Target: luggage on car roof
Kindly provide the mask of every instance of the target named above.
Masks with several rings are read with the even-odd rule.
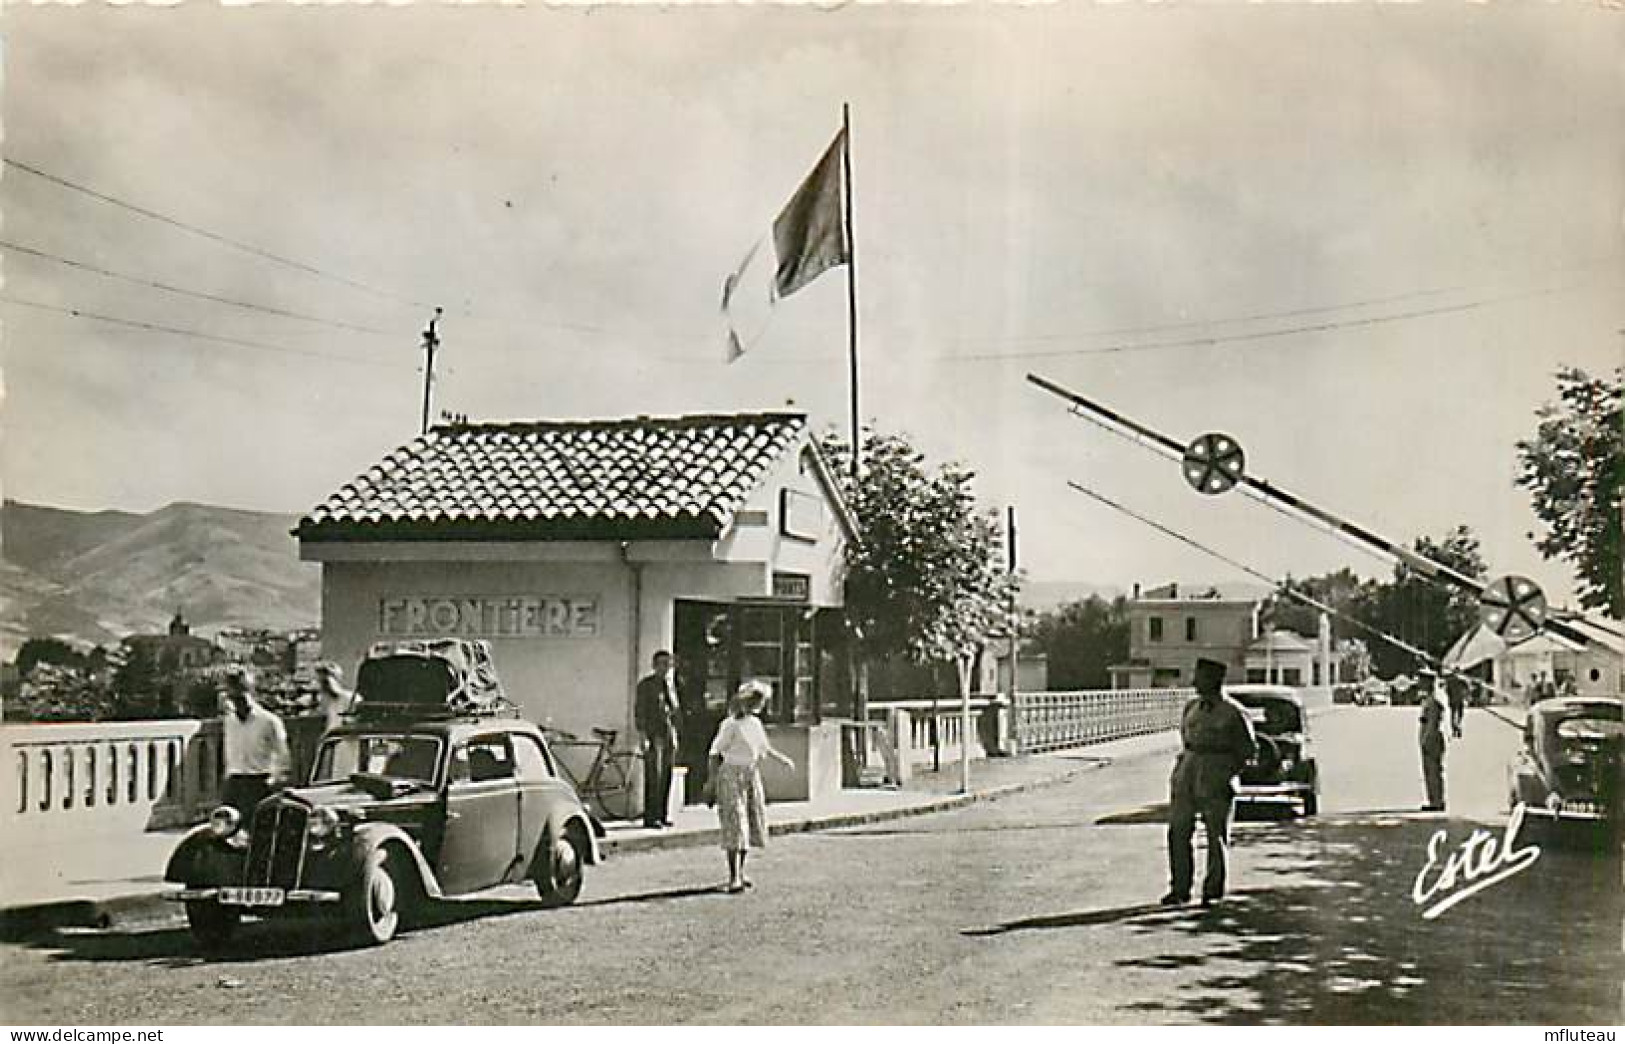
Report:
[[[411,714],[422,716],[492,715],[509,710],[512,706],[505,696],[491,656],[489,644],[483,640],[437,639],[420,641],[378,643],[373,646],[357,671],[358,713],[362,715]]]

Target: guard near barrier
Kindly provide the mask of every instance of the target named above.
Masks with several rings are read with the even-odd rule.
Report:
[[[1195,683],[1199,695],[1185,706],[1181,720],[1182,750],[1171,773],[1168,839],[1170,891],[1160,899],[1163,905],[1180,905],[1190,900],[1194,869],[1192,838],[1197,817],[1203,820],[1207,839],[1207,862],[1202,891],[1202,905],[1209,906],[1223,897],[1226,887],[1228,834],[1240,768],[1256,753],[1257,744],[1247,710],[1221,693],[1227,665],[1204,657],[1196,662]]]

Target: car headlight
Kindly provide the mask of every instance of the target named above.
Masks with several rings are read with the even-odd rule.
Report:
[[[1560,811],[1563,803],[1560,794],[1554,791],[1549,793],[1545,803],[1548,809],[1553,812]]]
[[[308,835],[314,840],[324,840],[336,833],[340,822],[338,815],[332,809],[324,808],[318,808],[311,814],[307,826]]]
[[[208,826],[211,833],[218,838],[225,839],[236,833],[241,824],[241,814],[232,806],[221,806],[212,811],[208,820]]]
[[[1288,774],[1292,772],[1296,765],[1295,759],[1290,755],[1282,758],[1280,764],[1280,771],[1284,774]]]

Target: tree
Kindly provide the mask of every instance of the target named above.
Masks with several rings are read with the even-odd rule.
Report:
[[[959,665],[962,683],[971,660],[990,636],[1006,627],[1016,580],[1005,572],[1000,529],[995,512],[978,510],[972,490],[973,474],[957,463],[931,468],[905,436],[865,431],[862,474],[854,481],[844,462],[850,459],[850,446],[832,433],[820,440],[825,456],[841,465],[846,498],[858,522],[859,539],[847,548],[846,613],[857,634],[860,651],[870,660],[901,656],[921,665],[950,661]]]
[[[1395,566],[1392,581],[1363,587],[1354,601],[1353,614],[1369,626],[1401,640],[1435,658],[1442,657],[1457,638],[1478,624],[1478,601],[1474,593],[1433,582],[1402,564]],[[1456,526],[1439,541],[1423,535],[1411,545],[1417,554],[1471,578],[1483,581],[1486,570],[1478,539],[1467,525]],[[1385,641],[1371,640],[1371,653],[1377,673],[1387,677],[1412,672],[1421,666],[1414,655]]]
[[[1625,480],[1625,432],[1622,428],[1622,405],[1625,401],[1625,369],[1615,369],[1612,379],[1594,378],[1577,367],[1562,367],[1556,374],[1560,405],[1545,404],[1535,412],[1539,422],[1534,436],[1516,443],[1520,470],[1516,482],[1530,491],[1533,510],[1546,528],[1544,536],[1529,535],[1544,558],[1567,560],[1574,569],[1579,602],[1584,608],[1602,608],[1615,618],[1625,617],[1625,580],[1622,576],[1622,484]]]
[[[1130,637],[1126,600],[1121,595],[1111,601],[1092,594],[1088,599],[1070,602],[1039,615],[1028,624],[1025,632],[1034,645],[1047,656],[1049,684],[1056,689],[1103,689],[1111,686],[1109,666],[1127,661],[1129,653]]]
[[[1352,614],[1354,607],[1370,584],[1345,567],[1339,571],[1301,580],[1289,577],[1282,583],[1280,596],[1275,598],[1271,607],[1270,622],[1273,627],[1290,629],[1304,636],[1318,635],[1320,609],[1289,592],[1304,596],[1338,613]],[[1331,624],[1334,638],[1348,637],[1360,632],[1345,619],[1333,614]]]
[[[32,637],[25,640],[19,648],[14,661],[20,676],[26,676],[36,664],[45,663],[66,667],[76,668],[85,664],[85,656],[67,642],[54,637]]]

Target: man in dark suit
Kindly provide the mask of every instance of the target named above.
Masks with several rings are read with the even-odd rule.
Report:
[[[639,681],[636,688],[634,714],[636,727],[642,738],[644,765],[644,805],[643,826],[651,828],[670,826],[668,802],[674,758],[678,748],[682,722],[682,713],[678,697],[673,657],[669,651],[661,650],[652,657],[652,672]]]

